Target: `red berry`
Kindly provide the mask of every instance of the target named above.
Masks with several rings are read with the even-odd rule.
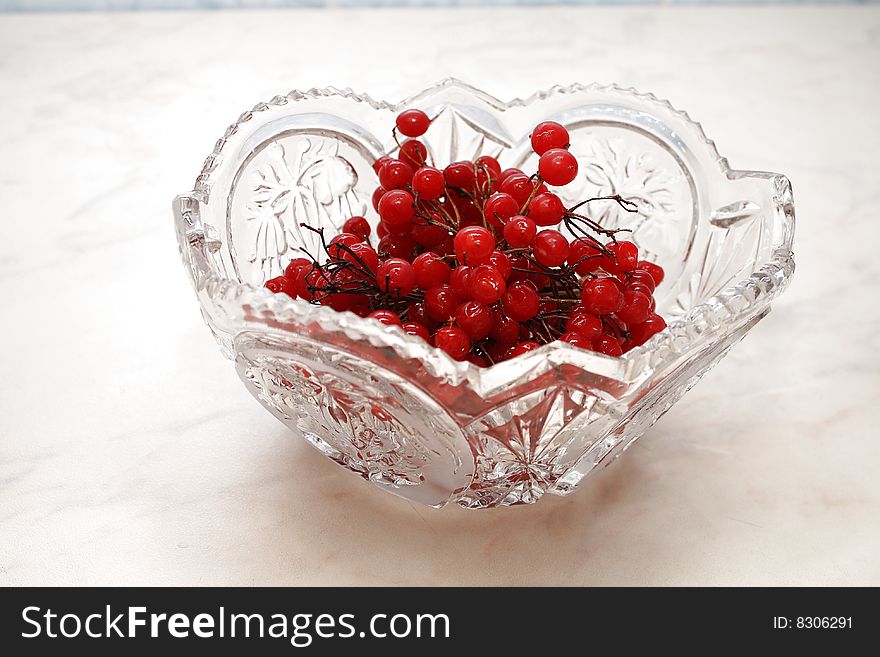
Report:
[[[284,293],[292,298],[296,298],[297,294],[295,281],[285,276],[279,276],[268,280],[265,284],[265,287],[274,293]]]
[[[379,180],[382,187],[388,190],[397,189],[401,189],[407,186],[412,182],[413,176],[413,168],[408,164],[400,160],[395,159],[391,159],[384,164],[379,172]]]
[[[567,332],[573,332],[582,334],[585,338],[592,338],[601,334],[603,326],[599,317],[595,315],[584,312],[577,313],[572,312],[567,321],[565,327]]]
[[[371,200],[374,210],[378,212],[379,210],[379,205],[382,198],[387,190],[380,186],[379,186],[373,191]]]
[[[519,323],[501,312],[499,308],[493,311],[493,324],[491,329],[489,335],[494,341],[503,345],[511,345],[515,344],[519,337],[520,329]]]
[[[472,266],[486,262],[494,250],[495,246],[495,239],[491,232],[485,228],[477,226],[469,226],[458,231],[454,238],[454,245],[456,257],[460,263]]]
[[[376,160],[375,160],[372,167],[377,176],[382,167],[385,163],[392,159],[389,155],[383,155]]]
[[[355,244],[363,243],[360,236],[350,233],[343,232],[333,237],[328,245],[327,251],[329,256],[333,259],[340,260],[345,252],[344,247],[349,247]]]
[[[518,213],[521,205],[511,196],[502,192],[496,192],[489,197],[485,204],[483,213],[486,220],[493,226],[500,227],[512,217]]]
[[[489,304],[494,303],[500,300],[506,289],[505,278],[498,268],[492,265],[487,264],[476,267],[470,274],[468,282],[468,287],[471,298],[484,304]]]
[[[662,267],[654,263],[642,260],[638,264],[638,268],[645,271],[650,274],[654,281],[655,287],[660,285],[664,278],[664,271]]]
[[[371,232],[371,228],[366,218],[359,216],[355,216],[348,219],[343,226],[343,231],[357,235],[365,240],[369,239]]]
[[[578,332],[566,332],[560,336],[559,340],[580,348],[589,350],[592,349],[592,339],[589,338]]]
[[[452,326],[439,328],[434,335],[434,345],[444,351],[456,360],[464,360],[470,350],[471,343],[470,339],[464,330],[458,327]]]
[[[395,296],[405,296],[413,291],[415,284],[415,278],[412,264],[405,260],[400,258],[390,258],[381,262],[378,267],[376,272],[376,276],[379,289],[385,292],[389,292]]]
[[[593,341],[593,349],[598,352],[611,356],[621,356],[623,352],[620,342],[618,339],[612,336],[603,334],[604,335],[597,336]]]
[[[412,259],[415,248],[415,241],[411,234],[402,233],[404,234],[390,234],[379,240],[378,247],[378,252],[381,256],[404,259],[408,261]]]
[[[424,303],[414,303],[407,308],[406,315],[408,321],[421,324],[428,328],[429,331],[435,328],[435,322],[429,315]]]
[[[632,270],[627,278],[627,287],[631,287],[634,285],[639,284],[649,289],[652,294],[656,286],[655,280],[648,271],[640,268]]]
[[[638,263],[638,248],[634,243],[627,241],[613,243],[607,244],[607,248],[613,255],[615,264],[623,271],[631,271],[637,267]]]
[[[568,132],[563,126],[556,122],[548,121],[537,124],[530,137],[532,148],[538,155],[542,155],[549,150],[559,148],[559,149],[566,148],[569,144],[570,140]]]
[[[509,177],[513,175],[524,175],[520,169],[516,168],[509,168],[504,170],[499,173],[496,181],[499,186]]]
[[[416,285],[421,289],[426,290],[449,281],[451,268],[447,262],[436,254],[429,251],[419,255],[412,261],[415,277]]]
[[[487,263],[497,269],[506,283],[512,272],[512,264],[510,258],[505,253],[495,250],[490,256]]]
[[[353,271],[356,277],[360,279],[367,278],[366,272],[375,272],[378,266],[379,258],[378,254],[367,242],[360,242],[348,247],[347,251],[343,251],[340,256],[340,259],[354,263],[359,270],[367,270],[365,271]]]
[[[477,169],[484,168],[489,170],[493,175],[492,177],[497,179],[501,172],[501,168],[497,159],[491,156],[484,155],[479,157],[475,161],[475,165]]]
[[[539,348],[541,345],[533,341],[525,341],[519,343],[512,347],[506,352],[505,357],[507,359],[513,358]]]
[[[476,181],[475,174],[475,168],[472,162],[464,161],[452,163],[444,169],[444,177],[447,185],[452,187],[471,190],[474,186]]]
[[[432,167],[425,166],[417,170],[413,176],[412,181],[413,192],[420,198],[428,200],[433,200],[439,198],[443,194],[445,187],[445,180],[442,172]]]
[[[589,312],[601,315],[609,314],[615,312],[619,307],[622,300],[622,296],[616,284],[610,278],[594,278],[586,281],[582,287],[581,298],[585,307]]]
[[[493,323],[492,315],[487,305],[476,301],[466,301],[458,306],[455,312],[455,319],[458,325],[467,333],[471,340],[476,341],[484,339],[489,333],[492,327]]]
[[[570,243],[570,248],[567,262],[570,267],[574,267],[576,272],[581,275],[585,275],[591,272],[597,271],[605,263],[607,259],[601,245],[594,241],[583,238],[577,238]]]
[[[430,333],[428,329],[425,325],[418,322],[407,322],[402,325],[404,332],[410,335],[414,335],[420,337],[426,341],[430,341]]]
[[[424,307],[429,317],[436,322],[448,322],[454,315],[455,310],[461,302],[461,298],[455,293],[450,285],[446,284],[436,286],[426,291],[424,299]]]
[[[537,229],[534,221],[527,217],[520,215],[516,215],[506,222],[503,229],[503,237],[512,248],[523,248],[531,245],[535,238]]]
[[[551,226],[559,224],[562,220],[565,212],[565,208],[562,202],[557,195],[551,192],[545,192],[536,195],[529,204],[528,215],[538,226]]]
[[[418,169],[426,164],[427,156],[427,149],[423,143],[415,139],[411,139],[404,142],[399,149],[399,159],[414,169]]]
[[[470,298],[470,279],[472,268],[467,266],[462,265],[455,268],[451,273],[449,283],[453,290],[460,298],[465,299]]]
[[[569,253],[569,244],[567,239],[560,233],[554,230],[542,230],[535,238],[533,246],[534,254],[535,259],[541,264],[547,267],[556,267],[564,264]]]
[[[412,234],[415,241],[420,245],[427,248],[432,249],[442,243],[449,237],[449,233],[444,229],[439,226],[428,224],[414,223],[412,226]]]
[[[396,118],[396,125],[399,132],[408,137],[418,137],[424,134],[429,128],[431,121],[429,117],[423,111],[416,109],[402,111]]]
[[[657,333],[666,328],[666,323],[663,318],[655,314],[651,314],[644,322],[634,325],[629,328],[630,338],[634,345],[639,345],[643,344]]]
[[[566,185],[574,180],[578,171],[578,164],[576,159],[569,151],[559,148],[555,148],[547,151],[541,155],[539,162],[539,174],[543,180],[551,185],[558,186]]]
[[[284,276],[294,280],[296,279],[298,272],[301,267],[311,267],[312,263],[311,261],[305,258],[296,258],[289,263],[285,269]]]
[[[511,175],[504,179],[498,186],[500,191],[508,194],[514,198],[520,207],[528,201],[535,187],[535,182],[523,173],[517,173]]]
[[[402,324],[399,315],[391,310],[383,309],[372,311],[368,316],[368,317],[376,320],[383,324],[391,326],[401,326]]]
[[[381,218],[388,226],[403,226],[411,223],[413,216],[413,198],[409,192],[402,190],[391,190],[384,193],[379,203],[378,211]]]
[[[539,297],[534,285],[527,281],[519,281],[508,286],[502,298],[502,302],[504,309],[510,317],[519,322],[527,321],[532,318],[538,313],[540,301]]]
[[[637,291],[629,290],[623,293],[623,307],[616,312],[617,317],[627,324],[638,324],[644,322],[650,314],[650,303],[649,296]]]

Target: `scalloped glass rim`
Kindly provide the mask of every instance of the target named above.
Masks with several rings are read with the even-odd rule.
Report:
[[[527,369],[530,380],[564,364],[627,384],[643,383],[667,358],[677,360],[695,347],[702,351],[707,345],[698,343],[712,328],[725,327],[727,334],[756,316],[786,287],[795,267],[791,250],[794,231],[794,211],[789,179],[777,173],[731,169],[726,159],[719,155],[714,143],[706,137],[702,127],[685,112],[675,109],[669,102],[631,88],[597,84],[557,86],[506,102],[450,77],[397,103],[375,100],[368,95],[331,87],[289,92],[242,114],[221,138],[198,176],[194,190],[175,199],[175,211],[178,216],[186,215],[188,224],[184,238],[189,247],[209,243],[198,217],[198,205],[209,202],[213,174],[223,157],[228,138],[255,114],[290,102],[321,97],[339,97],[369,104],[372,108],[396,113],[451,86],[462,90],[499,111],[524,106],[555,95],[592,91],[631,96],[670,112],[695,130],[707,150],[711,152],[721,174],[729,180],[752,178],[770,181],[776,186],[775,207],[768,208],[785,220],[780,241],[774,245],[773,256],[761,268],[698,305],[646,343],[617,358],[555,342],[520,357],[485,368],[458,361],[416,337],[347,312],[339,312],[221,276],[201,266],[194,273],[194,284],[232,315],[250,314],[281,329],[290,322],[314,322],[330,331],[341,331],[351,339],[364,340],[375,346],[393,348],[402,358],[422,360],[430,373],[455,385],[465,380],[474,391],[485,396],[519,381]]]

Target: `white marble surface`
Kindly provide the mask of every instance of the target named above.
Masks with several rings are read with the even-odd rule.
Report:
[[[177,14],[0,16],[0,584],[880,584],[880,341],[878,335],[877,197],[880,192],[880,8],[594,9]],[[176,252],[169,209],[173,194],[187,190],[215,139],[241,110],[288,88],[334,83],[396,98],[447,75],[459,76],[505,99],[554,82],[615,81],[655,92],[693,113],[736,166],[785,172],[794,182],[798,215],[796,280],[768,318],[631,450],[572,497],[547,499],[535,506],[484,512],[423,509],[374,490],[300,442],[250,398],[207,334]]]

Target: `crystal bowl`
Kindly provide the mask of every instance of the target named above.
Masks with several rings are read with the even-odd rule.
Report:
[[[792,274],[793,202],[789,180],[780,174],[730,169],[696,122],[655,96],[613,86],[557,86],[507,103],[451,78],[394,104],[346,89],[311,89],[278,96],[242,114],[220,137],[191,190],[173,202],[180,252],[198,296],[203,318],[251,394],[273,415],[331,459],[383,489],[424,505],[439,507],[453,502],[471,509],[536,502],[546,493],[570,494],[589,473],[617,458],[769,311],[771,302],[787,285]],[[568,127],[580,177],[562,191],[567,205],[587,197],[618,194],[638,203],[638,213],[624,213],[613,203],[591,205],[592,215],[608,227],[628,228],[646,258],[662,264],[667,274],[657,293],[658,312],[667,319],[668,328],[621,357],[610,357],[557,342],[485,369],[455,359],[397,328],[267,291],[261,284],[279,274],[301,246],[316,254],[315,234],[300,227],[301,223],[337,231],[345,219],[358,213],[377,223],[369,198],[377,183],[371,162],[393,148],[391,129],[395,114],[409,106],[425,110],[434,120],[424,139],[436,166],[486,153],[497,156],[505,167],[537,168],[529,144],[530,129],[541,120],[554,120]]]

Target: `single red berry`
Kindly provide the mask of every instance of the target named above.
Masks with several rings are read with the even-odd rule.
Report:
[[[500,227],[512,217],[518,213],[521,205],[511,196],[502,192],[496,192],[489,197],[485,204],[483,213],[486,220],[493,226]]]
[[[619,269],[626,272],[634,270],[638,264],[638,248],[634,243],[627,241],[613,243],[608,243],[607,248],[613,255],[614,261]]]
[[[648,285],[640,281],[634,281],[632,280],[627,283],[624,291],[639,292],[649,298],[649,301],[653,301],[653,289]]]
[[[462,299],[466,299],[470,298],[470,279],[472,268],[464,265],[460,265],[454,269],[451,274],[449,284],[457,295]]]
[[[523,341],[509,348],[504,356],[507,360],[521,355],[539,348],[541,346],[539,343],[532,341]]]
[[[593,344],[592,339],[591,339],[578,332],[573,332],[569,331],[564,333],[560,336],[559,340],[580,348],[590,350]]]
[[[500,300],[506,289],[505,278],[501,272],[493,265],[487,264],[476,267],[469,275],[468,286],[471,298],[484,304],[489,304],[494,303]]]
[[[634,325],[629,328],[630,338],[634,345],[639,345],[643,344],[656,334],[665,329],[667,325],[664,319],[660,316],[652,313],[644,322]]]
[[[400,234],[390,234],[379,240],[378,247],[378,252],[380,256],[404,259],[408,261],[412,260],[416,245],[414,240],[411,234],[404,233]]]
[[[583,238],[577,238],[571,242],[567,262],[569,266],[575,268],[575,271],[582,276],[600,269],[607,259],[601,245],[594,241]]]
[[[461,328],[453,326],[439,328],[434,335],[434,346],[444,351],[456,360],[464,360],[470,350],[471,342],[466,332]]]
[[[340,260],[345,251],[343,247],[349,247],[355,244],[362,243],[362,239],[358,235],[351,233],[343,232],[333,237],[328,245],[327,251],[329,256],[335,260]]]
[[[508,286],[502,298],[502,304],[505,310],[510,317],[519,322],[527,321],[532,318],[538,313],[540,301],[539,296],[534,285],[527,281],[519,281]]]
[[[454,291],[449,284],[444,284],[433,287],[426,291],[424,299],[424,307],[429,317],[436,322],[448,322],[454,315],[455,310],[461,302],[461,298]]]
[[[503,236],[511,248],[523,248],[532,244],[535,238],[537,230],[535,222],[526,216],[516,215],[506,222],[503,229]]]
[[[576,158],[567,150],[560,148],[555,148],[547,151],[541,155],[539,162],[539,174],[543,180],[551,185],[558,186],[566,185],[574,180],[578,171],[578,164]]]
[[[435,328],[435,320],[432,319],[428,313],[424,303],[414,303],[409,306],[406,312],[407,321],[418,323],[423,325],[430,331]]]
[[[383,309],[372,311],[368,316],[368,317],[376,320],[383,324],[391,326],[401,326],[402,324],[399,315],[391,310]]]
[[[484,155],[479,157],[475,161],[476,168],[485,168],[492,172],[493,178],[497,179],[501,172],[501,168],[497,159],[491,156]]]
[[[487,305],[476,301],[466,301],[458,306],[455,312],[455,319],[457,323],[468,335],[471,340],[478,341],[487,337],[493,325],[492,314]]]
[[[421,142],[415,139],[411,139],[404,142],[399,149],[399,159],[415,169],[424,166],[427,160],[427,147]]]
[[[364,240],[368,240],[371,233],[371,228],[368,221],[363,216],[355,216],[348,219],[343,226],[343,231],[357,235]]]
[[[446,240],[449,234],[446,230],[439,226],[417,222],[412,224],[412,234],[415,241],[420,245],[427,248],[432,249]]]
[[[638,268],[645,271],[650,274],[654,281],[655,287],[660,285],[664,278],[664,271],[662,267],[654,263],[642,260],[638,264]]]
[[[384,164],[392,159],[389,155],[384,155],[375,160],[372,167],[377,176],[379,172]]]
[[[285,269],[284,276],[295,280],[297,276],[298,272],[301,267],[311,267],[312,263],[311,261],[305,258],[296,258],[289,263]]]
[[[569,242],[562,234],[554,230],[542,230],[535,238],[533,245],[534,257],[541,264],[547,267],[557,267],[565,263],[569,253]]]
[[[388,190],[397,189],[402,189],[411,184],[413,177],[413,169],[409,164],[397,159],[391,159],[384,164],[379,172],[379,180],[382,187]]]
[[[566,148],[569,144],[570,140],[568,131],[561,124],[551,121],[547,121],[538,124],[533,131],[530,137],[532,148],[538,155],[542,155],[550,149],[560,148]]]
[[[367,278],[367,272],[375,272],[378,266],[379,260],[378,254],[367,242],[360,242],[350,246],[340,254],[340,259],[354,263],[358,270],[352,270],[356,277],[360,280]]]
[[[520,326],[518,322],[505,314],[497,307],[493,312],[493,325],[490,331],[489,335],[491,339],[503,345],[512,345],[516,343],[519,337],[520,330]]]
[[[610,278],[595,278],[586,280],[582,288],[581,295],[582,301],[586,309],[590,312],[600,315],[604,315],[612,313],[619,309],[622,300],[622,296],[616,284]]]
[[[499,186],[509,177],[513,175],[524,175],[521,169],[515,168],[509,168],[500,172],[498,176],[496,181]]]
[[[646,270],[639,268],[630,271],[626,283],[627,287],[639,284],[649,289],[652,293],[656,286],[653,276]]]
[[[413,216],[413,197],[409,192],[402,190],[391,190],[384,193],[379,203],[378,211],[381,218],[388,226],[403,226],[411,223]]]
[[[476,180],[474,163],[467,161],[463,161],[450,164],[444,170],[444,176],[447,186],[470,190],[474,187]]]
[[[539,226],[553,226],[559,224],[562,220],[566,209],[558,196],[551,192],[539,193],[533,198],[528,207],[528,216]]]
[[[623,352],[620,341],[613,336],[603,334],[593,339],[592,348],[596,351],[603,354],[616,357],[621,356]]]
[[[601,334],[603,326],[600,318],[585,311],[577,313],[573,312],[567,320],[565,328],[567,332],[574,332],[582,334],[585,338],[592,338]]]
[[[402,112],[396,117],[396,125],[399,132],[408,137],[418,137],[424,134],[429,128],[431,121],[425,112],[417,109],[410,109]]]
[[[535,182],[527,175],[520,173],[515,173],[510,175],[497,185],[501,192],[506,193],[513,197],[520,207],[529,199],[535,186]]]
[[[627,324],[638,324],[644,322],[650,314],[650,303],[649,296],[637,291],[629,290],[623,293],[623,307],[616,312],[617,317]]]
[[[442,172],[432,167],[425,166],[417,170],[413,176],[412,181],[413,192],[421,199],[434,200],[442,196],[445,188],[445,180]]]
[[[414,335],[420,337],[426,341],[430,342],[430,333],[427,327],[421,323],[412,321],[401,324],[404,332],[410,335]]]
[[[454,238],[454,245],[456,257],[461,264],[473,266],[486,262],[494,250],[495,246],[495,239],[491,232],[485,228],[478,226],[469,226],[458,231]]]
[[[512,265],[510,257],[506,253],[496,250],[490,255],[487,264],[496,268],[501,275],[505,283],[512,273]]]
[[[381,262],[378,267],[376,273],[376,277],[379,289],[385,292],[389,292],[395,296],[405,296],[413,291],[415,284],[415,279],[413,267],[411,263],[401,258],[390,258]]]
[[[268,280],[265,284],[265,287],[274,293],[284,293],[292,298],[296,298],[297,294],[295,281],[285,276],[279,276]]]
[[[428,251],[417,256],[412,262],[415,275],[416,285],[423,290],[427,290],[438,285],[448,283],[451,272],[451,268],[447,262],[436,254],[432,252]]]
[[[379,210],[379,205],[382,198],[387,190],[380,186],[378,186],[372,194],[371,200],[373,208],[377,213]]]
[[[468,361],[479,367],[490,367],[490,361],[484,356],[479,354],[475,354],[471,353],[467,358]]]

